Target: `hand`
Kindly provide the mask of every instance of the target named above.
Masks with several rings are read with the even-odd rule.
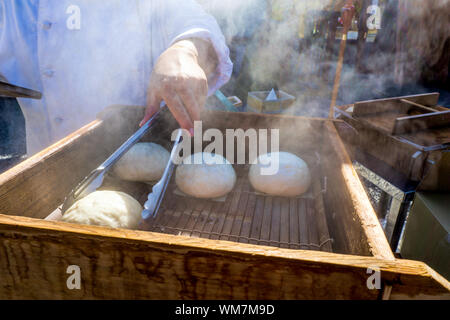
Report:
[[[164,100],[174,117],[180,125],[180,127],[187,130],[193,134],[193,122],[200,120],[200,114],[205,104],[208,88],[207,81],[207,77],[204,70],[201,66],[202,53],[194,41],[190,40],[182,40],[169,47],[166,51],[162,53],[155,65],[150,78],[147,95],[147,105],[144,118],[141,122],[141,126],[150,119],[153,114],[159,110],[161,101]],[[202,40],[202,42],[209,44],[210,43]]]

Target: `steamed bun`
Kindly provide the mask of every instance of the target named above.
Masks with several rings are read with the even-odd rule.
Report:
[[[116,175],[123,180],[145,182],[150,182],[159,180],[162,176],[165,168],[170,157],[169,153],[166,149],[159,145],[154,143],[143,142],[136,144],[121,157],[114,166],[113,170]]]
[[[255,190],[268,194],[278,196],[287,196],[287,197],[300,195],[307,191],[310,185],[311,179],[309,168],[305,161],[291,153],[285,152],[279,152],[260,155],[257,160],[257,162],[251,165],[249,173],[249,179],[251,184]],[[261,172],[261,168],[267,164],[273,156],[277,156],[277,153],[279,158],[279,169],[275,174],[267,175],[263,175]]]
[[[137,228],[141,217],[141,213],[143,209],[139,202],[132,197],[125,193],[116,191],[95,191],[76,202],[63,214],[62,221],[81,224],[104,226],[115,228],[120,228],[133,229]]]
[[[208,153],[198,153],[184,159],[182,164],[177,167],[175,180],[178,187],[181,191],[191,196],[199,198],[215,198],[223,196],[230,192],[233,188],[236,181],[236,174],[231,164],[223,157],[221,155]],[[201,158],[201,164],[194,164],[195,157]],[[214,158],[219,164],[211,163]],[[187,163],[190,159],[190,164]]]

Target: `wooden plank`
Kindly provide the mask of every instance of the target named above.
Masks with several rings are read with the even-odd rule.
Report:
[[[193,204],[193,210],[201,212],[208,204],[209,199],[196,199],[196,200]]]
[[[423,112],[437,112],[438,110],[432,108],[406,99],[400,99],[400,101],[415,107],[419,110]]]
[[[238,214],[242,206],[241,200],[243,197],[243,189],[245,182],[243,177],[238,177],[236,184],[232,192],[231,191],[231,196],[229,200],[226,201],[230,201],[229,211],[232,215],[231,227],[232,228],[235,218],[235,215]]]
[[[320,245],[319,238],[315,216],[315,211],[314,209],[315,205],[313,200],[311,199],[307,199],[306,204],[306,215],[308,227],[309,240],[310,248],[313,250],[320,250]]]
[[[366,118],[369,116],[375,116],[379,115],[384,117],[384,114],[390,114],[388,113],[399,114],[407,114],[411,106],[407,104],[403,103],[399,100],[390,100],[388,101],[378,100],[367,102],[356,102],[354,105],[353,114],[352,112],[353,117],[358,118]]]
[[[259,195],[254,197],[256,197],[256,202],[254,211],[252,224],[251,229],[250,237],[254,239],[260,239],[261,237],[262,224],[263,220],[264,210],[264,203],[265,201],[264,196]],[[250,240],[251,245],[252,244],[256,244],[259,242],[254,240]]]
[[[310,249],[309,244],[309,232],[308,230],[309,226],[307,223],[307,217],[306,200],[304,199],[298,199],[298,207],[297,205],[298,211],[299,232],[300,236],[299,238],[300,242],[300,248],[303,249]]]
[[[176,203],[176,208],[173,213],[172,217],[167,224],[168,229],[166,230],[172,234],[179,234],[179,232],[176,228],[183,228],[184,226],[187,222],[185,211],[186,205],[185,199],[179,199],[183,197],[178,197],[178,201]]]
[[[339,138],[336,130],[332,123],[328,123],[324,126],[328,132],[329,141],[334,150],[336,157],[334,160],[340,163],[339,168],[331,169],[328,157],[324,159],[324,170],[330,173],[337,169],[342,180],[338,186],[332,185],[333,179],[329,178],[329,189],[336,187],[348,190],[351,204],[348,206],[355,209],[352,213],[353,217],[348,217],[349,212],[345,213],[340,211],[338,207],[334,208],[341,218],[343,223],[348,223],[342,231],[346,232],[351,229],[350,224],[356,222],[349,219],[356,219],[357,225],[361,228],[365,238],[360,240],[363,245],[367,244],[371,254],[376,257],[390,260],[395,259],[380,224],[354,168],[353,167],[351,161],[346,152],[342,142]],[[352,245],[358,240],[350,236],[349,241]],[[336,205],[341,205],[345,198],[341,196]],[[341,180],[334,177],[336,181]],[[347,214],[347,219],[344,218]]]
[[[105,159],[112,149],[113,143],[101,138],[106,132],[101,121],[94,121],[55,144],[40,152],[0,175],[0,212],[11,215],[25,215],[40,218],[44,218],[61,204],[67,195],[81,180],[85,176]],[[92,153],[89,158],[87,153]]]
[[[366,285],[368,267],[379,266],[382,284],[392,285],[391,298],[450,298],[450,284],[423,263],[409,260],[392,260],[305,250],[295,250],[163,234],[159,233],[91,226],[41,220],[24,217],[0,215],[0,298],[5,299],[378,299],[380,290],[369,290]],[[68,265],[79,265],[81,272],[81,290],[69,290],[66,286]]]
[[[364,116],[360,116],[356,118],[366,127],[381,131],[388,135],[397,135],[412,132],[416,132],[425,129],[431,129],[436,127],[449,126],[450,121],[444,117],[439,121],[437,121],[440,112],[436,111],[432,112],[427,111],[424,114],[423,110],[417,111],[417,108],[410,105],[397,105],[393,110],[389,110],[382,112],[365,114]],[[407,119],[417,119],[414,123],[409,124]],[[423,118],[428,120],[422,122],[417,120]],[[403,120],[403,123],[399,124],[399,119]],[[406,129],[402,127],[406,125]],[[385,109],[386,105],[383,106]]]
[[[185,201],[186,205],[185,204],[184,209],[180,210],[180,217],[176,225],[175,224],[175,228],[180,229],[175,233],[177,234],[184,235],[186,236],[190,234],[189,232],[181,231],[182,230],[186,229],[187,226],[191,219],[191,215],[193,214],[192,205],[192,199],[186,197]]]
[[[400,112],[402,113],[409,108],[403,103],[400,100],[404,99],[414,103],[420,104],[426,106],[434,106],[437,104],[439,97],[439,93],[426,93],[428,94],[423,94],[380,99],[371,100],[356,102],[354,105],[353,117],[359,117],[374,113],[381,112],[391,111],[395,109],[399,111],[404,110]]]
[[[235,218],[235,216],[238,212],[239,201],[241,196],[242,196],[241,189],[242,185],[239,180],[235,187],[235,190],[232,192],[231,197],[229,209],[227,213],[226,214],[224,224],[222,229],[220,233],[223,234],[218,238],[221,240],[229,240],[229,238],[233,225]]]
[[[289,243],[290,237],[290,220],[289,211],[290,205],[289,198],[282,198],[281,201],[280,222],[280,242]],[[289,245],[285,244],[281,244],[280,247],[283,248],[289,248]]]
[[[165,209],[161,210],[161,208],[158,214],[154,220],[142,221],[141,221],[139,229],[145,231],[145,230],[149,231],[158,232],[165,232],[165,230],[164,226],[168,224],[169,219],[173,216],[174,211],[173,210]]]
[[[217,202],[215,203],[214,203],[209,211],[208,217],[207,217],[204,225],[203,226],[202,231],[200,234],[201,237],[210,238],[210,234],[212,231],[214,226],[217,222],[218,218],[218,208],[221,204]]]
[[[361,123],[365,127],[374,129],[382,132],[387,135],[391,135],[394,129],[395,120],[397,117],[407,115],[407,112],[401,113],[396,111],[391,111],[387,112],[365,115],[364,117],[357,118]]]
[[[331,238],[328,229],[328,224],[326,218],[325,210],[323,202],[322,191],[322,187],[320,181],[318,181],[313,184],[313,190],[315,197],[315,217],[319,238],[319,243],[322,244],[321,250],[323,251],[332,252],[332,242],[327,240]]]
[[[395,143],[391,143],[392,145],[397,144],[408,144],[409,141],[415,144],[410,146],[409,145],[410,149],[421,150],[427,148],[437,150],[443,150],[446,148],[446,144],[450,143],[450,126],[447,127],[433,128],[425,131],[421,131],[404,134],[400,135],[403,141],[399,142],[396,140],[398,136],[391,138],[397,142]],[[407,140],[407,143],[403,142]]]
[[[155,221],[154,225],[157,229],[149,229],[155,231],[168,233],[171,234],[176,234],[177,232],[173,229],[165,228],[169,227],[175,228],[181,215],[180,212],[183,206],[183,202],[177,200],[179,196],[178,196],[173,193],[173,188],[169,185],[168,190],[161,205],[163,209],[162,211],[160,208],[161,214],[159,212],[157,216],[157,221]]]
[[[280,227],[281,221],[280,223],[281,205],[281,198],[279,197],[273,197],[273,203],[271,215],[270,240],[271,241],[270,245],[277,246],[279,246],[278,242],[280,241]]]
[[[429,93],[413,95],[405,96],[398,97],[397,99],[405,99],[412,102],[423,105],[428,106],[436,106],[438,102],[440,93],[436,92],[432,92],[434,93]]]
[[[241,229],[240,236],[245,238],[241,238],[240,238],[239,242],[245,243],[249,243],[249,241],[245,239],[249,238],[252,226],[252,224],[255,212],[256,204],[256,194],[252,193],[248,195],[248,200],[244,218]]]
[[[201,213],[197,210],[191,210],[186,224],[184,227],[184,228],[186,231],[182,233],[183,235],[192,236],[193,231],[196,224],[199,218],[200,214]]]
[[[393,135],[397,135],[419,131],[428,129],[441,127],[446,126],[450,126],[450,110],[446,111],[410,116],[400,117],[396,119],[392,133]]]
[[[289,209],[289,238],[290,244],[291,242],[290,248],[294,249],[298,249],[300,247],[297,245],[300,241],[299,236],[299,225],[298,208],[297,210],[298,203],[297,199],[293,198],[292,197],[289,201],[290,206]]]
[[[227,201],[226,202],[221,204],[219,208],[221,209],[217,212],[217,218],[218,218],[212,229],[213,234],[211,234],[210,239],[219,239],[218,233],[221,233],[225,223],[226,218],[228,214],[229,208],[231,204],[231,202],[228,198],[232,196],[234,194],[230,193],[227,197]]]
[[[343,171],[350,175],[354,173],[345,170],[354,170],[350,160],[344,164],[337,158],[340,156],[333,152],[332,146],[328,145],[324,145],[324,149],[322,150],[322,154],[331,154],[329,156],[322,158],[322,166],[325,177],[327,181],[327,191],[323,194],[324,198],[324,204],[326,209],[328,224],[334,227],[330,231],[330,235],[334,240],[333,246],[334,252],[343,253],[349,253],[361,255],[367,255],[372,254],[370,246],[366,239],[366,232],[362,226],[356,209],[353,211],[345,209],[353,206],[353,200],[365,202],[364,197],[367,199],[367,210],[374,212],[372,207],[363,188],[358,194],[352,196],[351,192],[345,187],[348,182],[343,175]],[[355,172],[353,177],[348,178],[353,180],[358,177]],[[379,224],[377,218],[375,223]],[[333,141],[332,136],[329,140]]]
[[[188,204],[185,209],[183,213],[184,214],[185,214],[187,220],[185,225],[184,226],[180,226],[178,227],[183,229],[185,230],[181,233],[184,235],[188,236],[192,236],[193,230],[199,219],[201,211],[205,206],[205,200],[201,199],[191,198],[193,197],[187,197],[187,202]]]
[[[203,205],[198,218],[193,228],[193,231],[191,236],[195,237],[199,237],[201,236],[201,232],[203,231],[205,226],[208,221],[209,216],[210,216],[213,205],[212,201],[203,201],[204,205]]]
[[[234,218],[230,234],[231,235],[229,239],[231,241],[238,241],[239,239],[238,237],[240,234],[244,218],[247,204],[249,195],[248,190],[249,192],[249,184],[244,180],[248,177],[241,177],[242,182],[238,192],[240,193],[239,201],[236,213],[234,216]]]
[[[271,242],[267,241],[268,240],[270,240],[271,225],[272,215],[272,197],[265,197],[264,202],[264,209],[262,222],[261,229],[260,239],[262,240],[267,240],[259,242],[264,245],[267,245]]]

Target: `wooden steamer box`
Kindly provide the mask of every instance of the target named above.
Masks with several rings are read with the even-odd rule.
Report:
[[[296,99],[295,97],[281,90],[276,90],[277,100],[266,100],[270,92],[271,91],[257,91],[249,92],[247,98],[247,102],[248,106],[257,112],[273,113],[274,112],[281,112],[286,109],[294,103]]]
[[[448,282],[422,262],[395,259],[381,227],[331,120],[288,116],[208,111],[204,113],[203,129],[218,128],[223,131],[227,128],[274,128],[280,130],[280,149],[295,153],[306,160],[313,173],[312,186],[305,196],[294,198],[270,197],[255,193],[248,184],[246,165],[234,165],[238,176],[237,186],[223,202],[201,201],[176,195],[171,182],[154,225],[145,227],[151,231],[116,229],[43,220],[61,205],[65,197],[78,182],[103,161],[135,131],[144,111],[143,107],[113,106],[96,120],[45,150],[0,175],[0,298],[5,299],[308,299],[356,299],[449,298],[450,286]],[[163,118],[145,140],[168,143],[175,123]],[[111,186],[127,191],[142,202],[149,189],[145,185],[112,182]],[[68,290],[66,283],[70,264],[80,266],[81,290]],[[380,271],[380,289],[369,289],[366,282],[375,269]]]
[[[433,190],[450,191],[448,180],[448,160],[445,154],[449,149],[450,143],[450,110],[436,105],[440,94],[433,93],[358,102],[354,104],[334,107],[338,118],[346,122],[338,125],[338,131],[348,144],[380,160],[400,174],[406,180],[421,182],[421,190],[435,191]]]

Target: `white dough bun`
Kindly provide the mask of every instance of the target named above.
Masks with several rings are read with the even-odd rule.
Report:
[[[151,182],[158,181],[162,176],[171,154],[163,147],[157,144],[149,142],[143,142],[136,144],[121,157],[114,166],[113,170],[116,175],[123,180],[142,182]]]
[[[177,167],[175,180],[178,187],[182,192],[193,197],[200,198],[216,198],[221,197],[229,193],[234,187],[236,180],[236,174],[233,167],[230,162],[220,155],[208,153],[198,153],[184,159],[183,158],[183,163]],[[195,159],[200,159],[199,164],[194,162]],[[215,161],[217,163],[211,163]]]
[[[76,202],[63,214],[62,221],[66,222],[91,225],[104,226],[115,228],[136,229],[141,218],[141,213],[143,209],[139,202],[129,195],[123,192],[101,190],[103,191],[96,191],[90,194]]]
[[[260,192],[276,196],[280,196],[291,197],[301,195],[307,191],[311,182],[311,177],[309,168],[305,161],[292,153],[283,152],[263,154],[259,156],[256,163],[252,164],[249,171],[249,180],[254,189]],[[261,169],[270,167],[268,166],[269,161],[273,161],[278,154],[279,166],[278,170],[275,174],[271,174],[263,175]]]

